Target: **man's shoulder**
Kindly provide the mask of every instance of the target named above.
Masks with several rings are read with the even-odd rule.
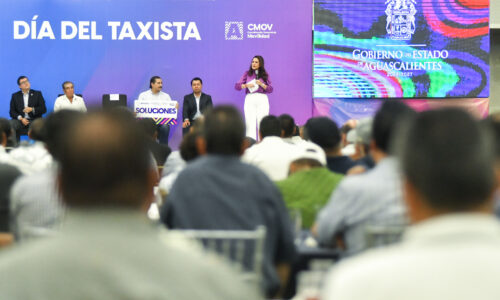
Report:
[[[186,94],[184,97],[185,102],[186,101],[189,100],[194,99],[194,97],[193,93],[188,93],[190,94]]]
[[[57,97],[55,101],[58,102],[62,101],[65,97],[64,93],[63,95]]]
[[[152,94],[150,89],[146,90],[140,93],[139,96],[139,97],[148,95]]]

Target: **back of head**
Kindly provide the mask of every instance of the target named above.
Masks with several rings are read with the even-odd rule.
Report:
[[[483,124],[487,129],[485,130],[492,130],[493,135],[494,139],[494,145],[495,153],[497,164],[499,164],[500,166],[500,113],[490,115],[486,120],[484,120]]]
[[[146,119],[141,119],[137,120],[138,124],[142,130],[145,135],[150,138],[152,138],[155,136],[156,130],[156,124],[153,120],[149,118],[144,118]]]
[[[281,135],[281,128],[280,121],[276,116],[268,115],[262,119],[259,125],[259,131],[261,135],[262,139],[269,136],[275,136],[280,137]]]
[[[60,174],[59,183],[63,199],[68,206],[88,208],[102,206],[116,206],[138,208],[145,204],[151,182],[150,171],[150,155],[147,148],[145,138],[135,122],[131,122],[126,118],[116,118],[108,111],[88,114],[70,127],[71,133],[66,135],[63,146],[63,151],[60,156]]]
[[[374,117],[372,129],[372,136],[378,149],[388,154],[391,153],[392,138],[397,129],[406,118],[411,118],[417,113],[401,101],[390,100],[383,103],[383,104]]]
[[[318,145],[325,150],[325,152],[334,150],[340,146],[341,139],[341,135],[336,123],[332,120],[326,117],[316,117],[308,120],[304,127],[304,138]]]
[[[481,128],[478,122],[467,113],[457,109],[444,109],[424,112],[418,115],[410,125],[404,136],[401,151],[401,161],[404,174],[407,179],[423,197],[427,205],[436,212],[462,212],[476,209],[487,203],[495,184],[495,179],[493,167],[493,152],[490,132]]]
[[[3,143],[7,143],[7,140],[11,134],[11,126],[8,120],[4,118],[0,118],[0,145]]]
[[[278,117],[278,118],[280,122],[281,129],[283,132],[283,137],[285,138],[289,138],[293,136],[295,131],[296,126],[293,117],[287,114],[283,114]]]
[[[62,146],[63,142],[66,137],[66,132],[71,125],[84,115],[80,112],[72,110],[62,110],[60,111],[51,113],[46,119],[42,130],[42,134],[45,138],[45,142],[48,150],[55,160],[59,160],[62,150]]]
[[[206,114],[204,128],[204,136],[206,143],[206,147],[207,153],[212,154],[235,155],[241,155],[243,141],[245,136],[245,127],[241,115],[237,109],[231,106],[217,106]]]
[[[45,119],[41,118],[38,118],[33,121],[30,127],[28,134],[31,139],[37,141],[45,141],[44,133],[43,126],[44,128]]]
[[[179,151],[182,158],[187,162],[193,160],[199,156],[200,154],[197,147],[197,140],[202,136],[204,128],[204,119],[198,118],[192,123],[190,130],[183,138],[181,143],[179,147]]]

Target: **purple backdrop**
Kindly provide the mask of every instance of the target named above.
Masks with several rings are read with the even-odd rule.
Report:
[[[91,105],[100,105],[102,93],[123,93],[128,95],[130,107],[141,91],[146,90],[150,76],[159,74],[164,80],[164,90],[182,105],[183,96],[190,92],[190,80],[197,75],[204,80],[204,92],[211,94],[215,104],[234,104],[243,111],[244,93],[234,90],[234,84],[249,66],[252,55],[259,54],[263,56],[275,89],[270,96],[270,114],[290,113],[302,124],[312,113],[312,5],[310,1],[297,0],[253,1],[217,0],[160,0],[138,1],[126,0],[50,1],[26,0],[21,7],[18,1],[5,0],[0,3],[0,68],[0,92],[3,103],[0,107],[0,116],[8,118],[8,106],[11,93],[17,91],[16,78],[22,73],[29,77],[33,88],[43,91],[50,112],[57,94],[62,93],[60,85],[65,80],[74,81],[76,93],[82,93],[87,103]],[[177,27],[171,27],[173,38],[155,40],[153,23],[148,31],[154,40],[125,38],[119,41],[119,36],[125,22],[129,22],[136,38],[141,32],[138,22],[159,22],[161,35],[161,22],[185,22],[185,26],[181,28],[181,40],[177,40]],[[79,21],[95,22],[95,32],[102,36],[101,40],[82,40],[78,35],[73,39],[63,40],[61,34],[61,21],[70,21],[78,25]],[[54,35],[54,40],[49,37],[34,39],[30,35],[21,39],[14,37],[14,21],[23,21],[30,26],[34,20],[39,35],[44,21],[48,21]],[[181,125],[175,125],[171,133],[171,144],[175,149],[181,138]],[[194,22],[199,33],[199,40],[191,36],[185,39],[189,22]],[[113,39],[109,21],[121,22],[117,32],[117,38]]]

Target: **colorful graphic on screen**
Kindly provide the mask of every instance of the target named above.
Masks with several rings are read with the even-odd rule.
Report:
[[[400,98],[489,97],[489,0],[367,0],[363,1],[349,0],[314,0],[314,98]]]

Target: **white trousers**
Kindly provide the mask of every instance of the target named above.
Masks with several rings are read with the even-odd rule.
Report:
[[[245,98],[244,108],[246,127],[246,135],[253,138],[253,139],[257,140],[260,121],[269,114],[269,103],[267,94],[257,93],[252,94],[247,94]]]

